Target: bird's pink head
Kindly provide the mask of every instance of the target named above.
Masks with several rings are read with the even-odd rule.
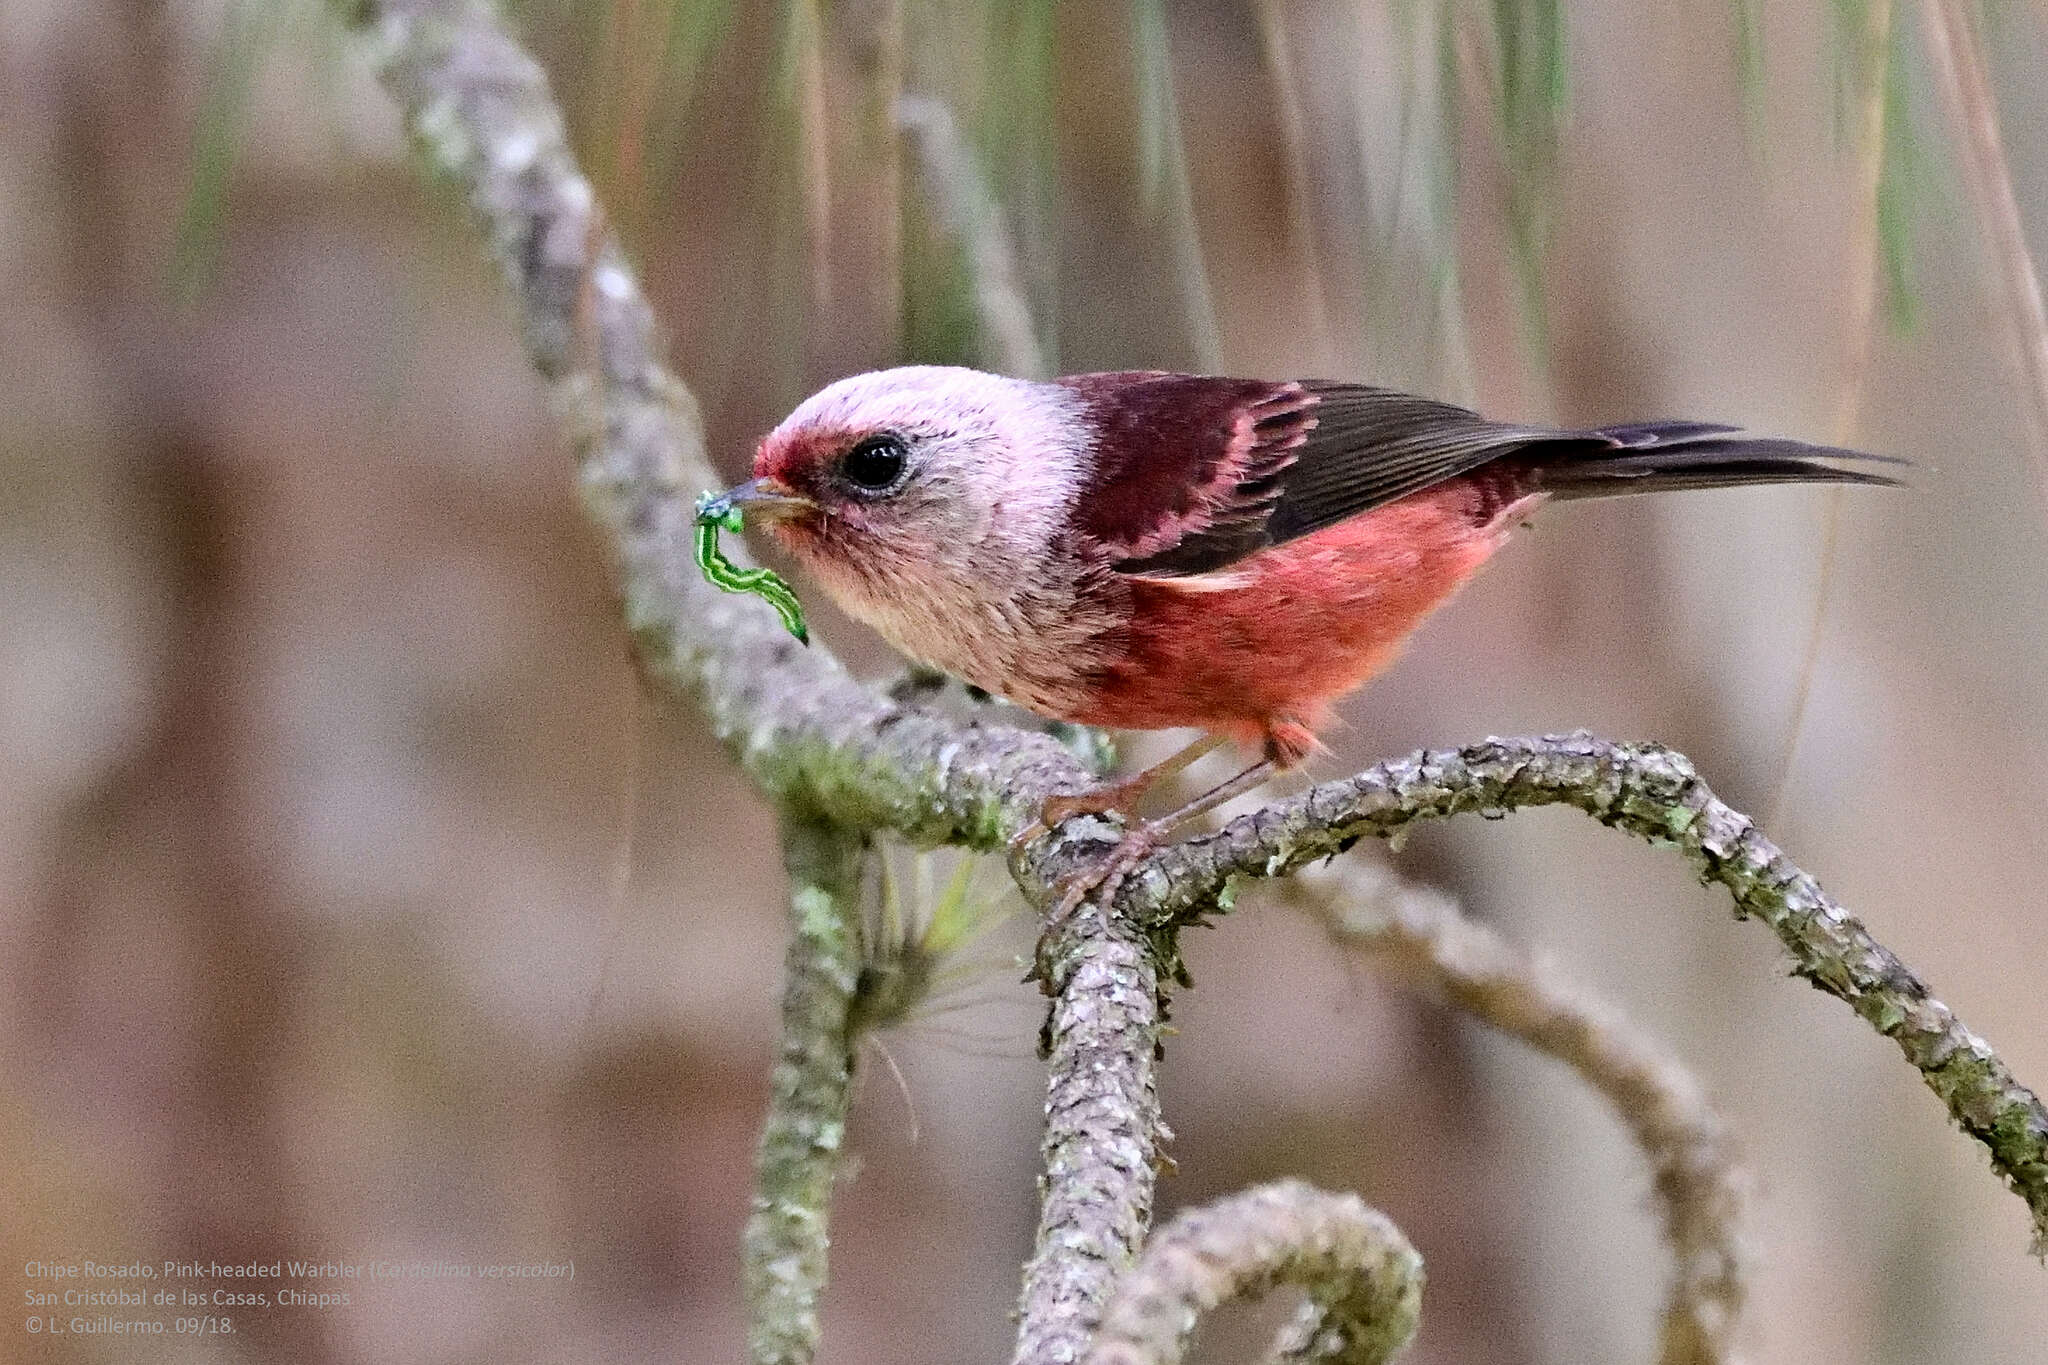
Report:
[[[861,374],[836,382],[809,398],[759,443],[754,463],[754,495],[740,499],[770,513],[776,538],[848,609],[872,622],[912,605],[938,611],[954,605],[962,582],[1001,579],[1044,557],[1069,513],[1089,443],[1080,405],[1068,389],[953,367],[918,366]]]

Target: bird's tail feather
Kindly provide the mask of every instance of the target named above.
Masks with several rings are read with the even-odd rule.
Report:
[[[1860,466],[1875,464],[1906,466],[1906,460],[1791,440],[1748,436],[1736,428],[1688,422],[1636,423],[1585,432],[1579,438],[1533,443],[1521,452],[1530,486],[1562,500],[1789,482],[1836,483],[1897,486],[1901,480]]]

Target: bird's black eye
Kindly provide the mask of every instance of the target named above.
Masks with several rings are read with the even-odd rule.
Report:
[[[892,491],[903,479],[907,469],[908,451],[902,439],[892,434],[882,434],[863,439],[842,458],[840,469],[846,481],[862,493],[877,494]]]

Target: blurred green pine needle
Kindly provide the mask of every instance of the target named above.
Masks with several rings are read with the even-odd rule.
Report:
[[[1430,167],[1440,286],[1455,307],[1459,161],[1466,109],[1483,99],[1504,166],[1506,225],[1528,337],[1540,357],[1544,344],[1543,265],[1554,222],[1558,148],[1569,107],[1569,48],[1563,0],[1397,0],[1393,13],[1403,52],[1400,157],[1416,149]],[[731,45],[742,14],[734,0],[506,0],[506,9],[524,28],[567,33],[575,60],[557,82],[570,92],[579,141],[612,210],[628,229],[668,195],[686,141],[702,122],[706,72]],[[1052,266],[1056,219],[1057,12],[1056,0],[982,1],[969,13],[910,17],[910,31],[983,48],[967,63],[927,50],[921,67],[936,74],[968,64],[984,75],[972,88],[945,92],[953,107],[974,111],[966,121],[1002,201],[1015,217],[1040,330],[1057,314]],[[1881,45],[1870,42],[1875,9],[1891,0],[1828,0],[1833,118],[1840,133],[1874,81],[1882,83],[1882,153],[1873,206],[1886,315],[1893,328],[1909,328],[1915,315],[1912,259],[1917,225],[1941,190],[1936,154],[1928,149],[1908,24],[1887,12]],[[206,289],[218,269],[233,174],[257,71],[275,45],[333,29],[325,7],[308,0],[229,0],[198,117],[169,277],[175,295],[188,302]],[[1222,343],[1202,252],[1178,111],[1165,0],[1130,0],[1130,33],[1139,202],[1165,226],[1195,357],[1205,368],[1221,364]],[[768,93],[773,114],[763,170],[781,187],[779,221],[801,204],[801,53],[824,40],[817,0],[785,0]],[[925,355],[958,352],[967,340],[966,279],[954,254],[910,235],[906,275],[917,350]],[[1760,133],[1767,72],[1762,0],[1730,0],[1734,75],[1747,121]],[[1416,53],[1434,55],[1434,128],[1420,132]]]
[[[266,50],[285,30],[284,17],[311,7],[298,4],[266,4],[259,0],[231,0],[224,18],[208,83],[194,127],[186,191],[172,251],[169,282],[174,299],[187,305],[206,292],[217,272],[226,222],[228,191],[243,132],[254,75]]]
[[[966,953],[1013,914],[1021,902],[1003,888],[991,893],[977,888],[978,875],[987,860],[953,850],[914,852],[883,845],[875,858],[876,874],[864,917],[861,960],[850,1023],[856,1034],[888,1028],[914,1019],[920,1007],[983,973]],[[937,885],[937,875],[948,863],[952,867],[943,885]]]

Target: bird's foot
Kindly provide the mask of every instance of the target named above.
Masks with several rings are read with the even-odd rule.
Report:
[[[1135,807],[1150,784],[1150,773],[1125,781],[1101,785],[1081,792],[1048,797],[1042,805],[1037,819],[1009,841],[1009,852],[1013,857],[1034,840],[1049,832],[1065,820],[1077,815],[1116,815],[1130,821]]]
[[[1114,897],[1126,876],[1157,849],[1171,828],[1165,822],[1138,823],[1127,830],[1116,845],[1105,855],[1066,877],[1057,887],[1058,898],[1047,920],[1047,928],[1064,923],[1090,895],[1097,895],[1105,904]]]
[[[1220,735],[1204,735],[1163,761],[1121,781],[1103,784],[1078,793],[1056,795],[1045,799],[1038,819],[1010,841],[1009,850],[1013,858],[1028,844],[1076,814],[1117,815],[1129,826],[1135,819],[1135,812],[1148,791],[1160,781],[1179,773],[1225,742]]]
[[[1105,904],[1113,897],[1128,873],[1165,842],[1176,829],[1263,782],[1277,765],[1270,757],[1252,765],[1168,815],[1152,821],[1134,821],[1129,812],[1154,777],[1153,773],[1077,794],[1049,798],[1042,807],[1040,819],[1010,842],[1013,858],[1031,841],[1074,814],[1120,814],[1127,826],[1118,843],[1106,855],[1064,879],[1057,887],[1058,897],[1047,921],[1048,928],[1064,922],[1087,897],[1097,893]]]

